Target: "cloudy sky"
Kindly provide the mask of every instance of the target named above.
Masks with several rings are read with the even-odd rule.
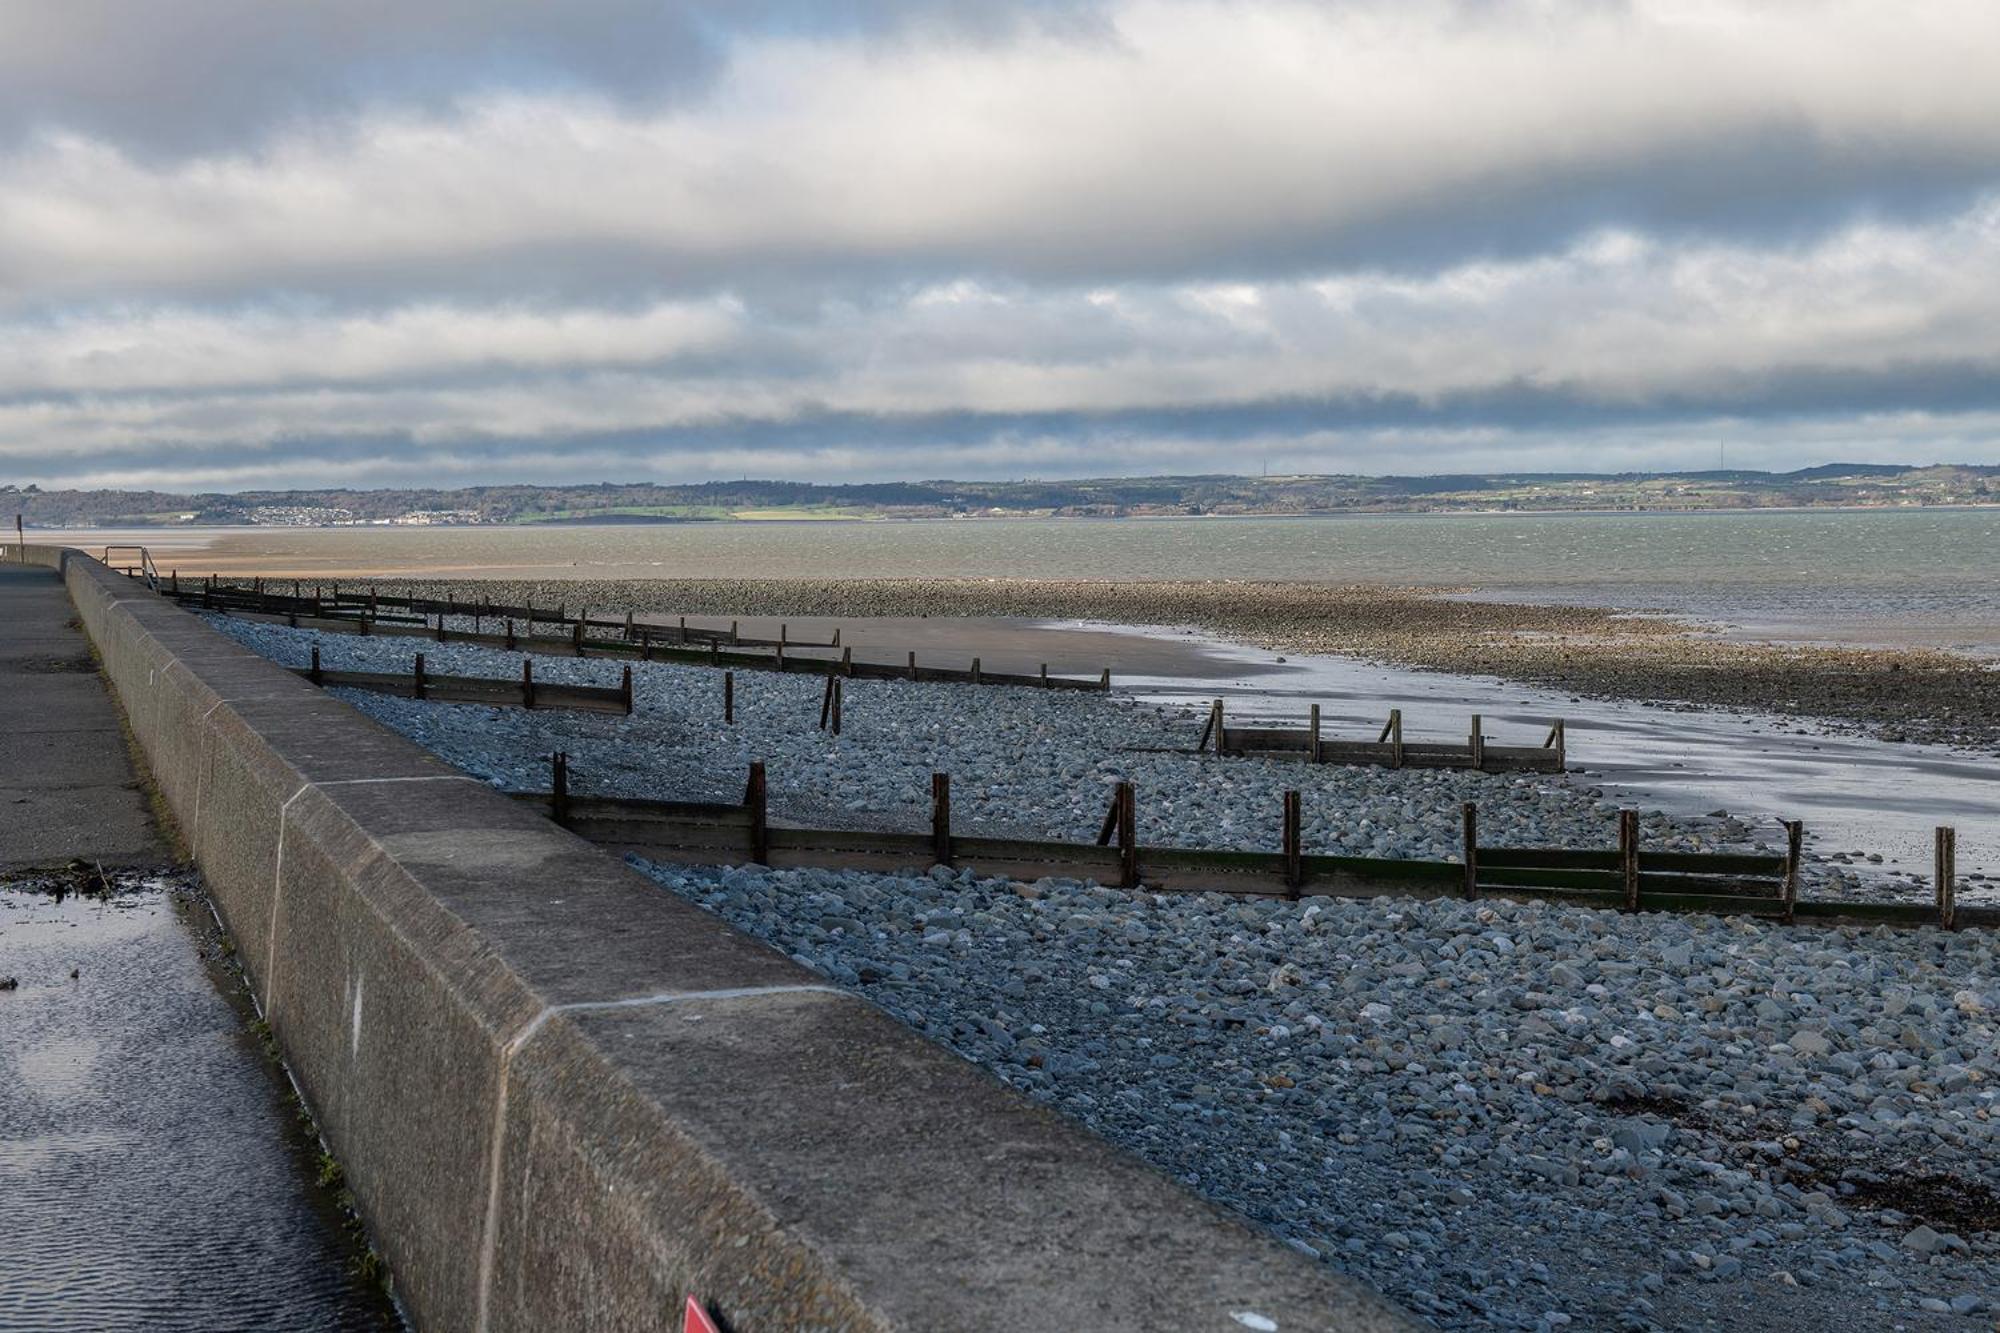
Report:
[[[187,488],[556,480],[1061,476],[1200,471],[1431,471],[1713,466],[1788,467],[1833,460],[2000,462],[2000,7],[1991,0],[1244,0],[1057,0],[1005,6],[983,0],[173,0],[0,0],[0,480]]]

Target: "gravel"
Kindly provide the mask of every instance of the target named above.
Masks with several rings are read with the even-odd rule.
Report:
[[[1893,1327],[1912,1314],[1958,1316],[1965,1327],[1990,1327],[2000,1304],[2000,965],[1986,933],[1790,930],[1754,923],[1490,902],[1281,901],[1128,893],[1062,879],[1025,884],[933,870],[928,876],[645,866],[663,884],[873,1001],[964,1057],[1447,1328],[1827,1327]]]

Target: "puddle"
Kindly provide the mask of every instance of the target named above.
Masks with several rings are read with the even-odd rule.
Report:
[[[403,1327],[391,1304],[357,1269],[361,1251],[341,1229],[338,1209],[312,1185],[305,1143],[282,1082],[204,964],[216,936],[204,902],[154,880],[136,889],[59,894],[0,884],[0,979],[18,983],[0,991],[0,1281],[0,1329],[57,1332],[128,1329],[382,1330]]]

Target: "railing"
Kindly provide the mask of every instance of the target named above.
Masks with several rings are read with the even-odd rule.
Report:
[[[115,572],[143,579],[151,590],[158,592],[160,584],[160,576],[147,547],[141,545],[119,544],[106,546],[103,550],[102,562]],[[122,564],[114,553],[136,553],[136,560],[128,559]]]

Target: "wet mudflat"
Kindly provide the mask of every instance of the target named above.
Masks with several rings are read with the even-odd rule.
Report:
[[[225,946],[196,887],[182,880],[127,879],[111,895],[61,895],[0,882],[0,1327],[9,1330],[376,1330],[402,1327],[328,1190],[316,1184],[315,1145],[297,1117],[282,1075],[265,1058],[256,1034],[217,983],[234,984]]]
[[[1809,855],[1895,889],[1898,897],[1928,902],[1932,831],[1937,824],[1957,827],[1961,901],[1991,901],[2000,894],[2000,770],[1985,756],[1933,745],[1888,742],[1812,719],[1730,709],[1591,698],[1492,677],[1436,672],[1343,657],[1272,653],[1183,632],[1213,659],[1234,657],[1243,664],[1238,677],[1127,676],[1118,683],[1143,698],[1176,701],[1224,697],[1232,718],[1302,726],[1309,706],[1320,703],[1326,736],[1372,740],[1391,707],[1401,707],[1409,739],[1462,741],[1473,713],[1481,715],[1490,742],[1539,745],[1552,719],[1565,718],[1571,767],[1617,801],[1689,816],[1724,807],[1775,838],[1778,817],[1804,820]],[[1133,635],[1173,632],[1126,629]]]

